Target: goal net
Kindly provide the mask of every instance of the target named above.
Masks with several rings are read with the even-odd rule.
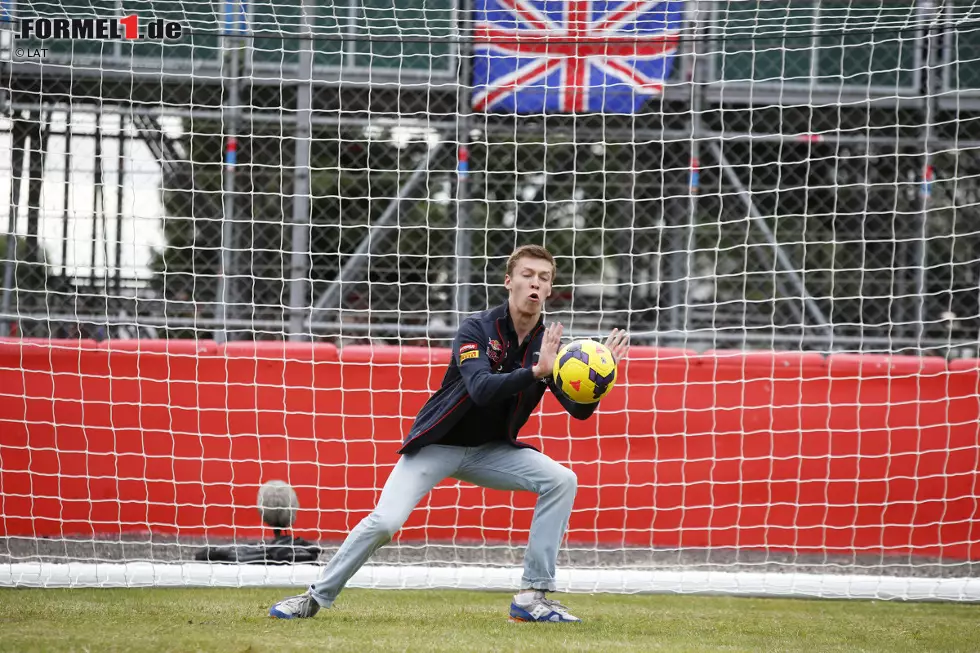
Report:
[[[228,564],[199,559],[205,547],[247,547],[274,537],[256,509],[257,488],[273,479],[291,484],[300,502],[291,533],[322,547],[321,565],[374,506],[416,412],[443,378],[460,318],[505,302],[504,265],[515,246],[542,243],[556,256],[558,277],[545,314],[571,337],[603,339],[615,327],[630,331],[632,348],[614,389],[589,421],[573,421],[549,394],[520,436],[578,474],[579,490],[559,559],[559,588],[570,591],[681,592],[961,600],[980,599],[978,506],[980,203],[980,7],[969,1],[881,0],[666,2],[551,0],[300,0],[3,2],[0,50],[0,185],[6,213],[0,248],[0,585],[302,585],[317,577],[316,564]],[[351,582],[362,587],[516,588],[536,498],[445,481],[423,500],[399,534]]]

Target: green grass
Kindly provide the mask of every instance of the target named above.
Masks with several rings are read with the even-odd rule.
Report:
[[[980,650],[980,605],[768,599],[650,595],[555,595],[586,621],[581,624],[513,624],[506,620],[509,594],[454,591],[392,591],[346,590],[332,609],[322,611],[312,620],[277,621],[266,616],[269,605],[291,592],[273,589],[148,589],[22,590],[0,589],[0,651],[229,651],[233,652],[388,651],[614,651],[971,651]]]

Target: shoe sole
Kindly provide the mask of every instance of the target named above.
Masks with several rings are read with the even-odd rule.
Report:
[[[285,620],[296,618],[295,615],[287,615],[284,613],[278,611],[273,608],[271,608],[269,612],[269,617],[276,619],[287,619]]]
[[[557,621],[559,622],[551,621],[535,621],[522,619],[518,617],[510,616],[509,615],[508,620],[511,623],[548,623],[552,624],[565,623],[583,623],[580,621]]]

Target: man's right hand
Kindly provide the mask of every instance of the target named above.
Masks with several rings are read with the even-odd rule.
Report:
[[[538,363],[531,369],[536,379],[542,379],[552,374],[554,369],[557,354],[559,350],[563,326],[559,323],[552,323],[546,328],[539,354]]]

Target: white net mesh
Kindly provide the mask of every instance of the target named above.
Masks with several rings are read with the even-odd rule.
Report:
[[[560,276],[546,313],[573,337],[604,337],[614,326],[630,330],[634,348],[619,385],[590,422],[574,422],[549,397],[521,435],[579,474],[579,493],[559,564],[564,588],[966,599],[980,595],[970,578],[980,547],[976,528],[978,263],[978,6],[905,0],[669,2],[518,0],[393,0],[224,2],[113,1],[2,3],[0,191],[6,198],[0,362],[0,584],[299,583],[317,572],[315,566],[261,569],[193,562],[202,546],[250,543],[269,536],[254,507],[259,484],[281,478],[299,493],[295,533],[324,546],[323,562],[375,502],[414,414],[442,378],[459,317],[504,302],[503,267],[515,246],[539,242],[555,253]],[[498,587],[516,583],[535,498],[445,482],[432,493],[355,584]],[[179,23],[179,40],[24,39],[49,19],[112,19]]]

